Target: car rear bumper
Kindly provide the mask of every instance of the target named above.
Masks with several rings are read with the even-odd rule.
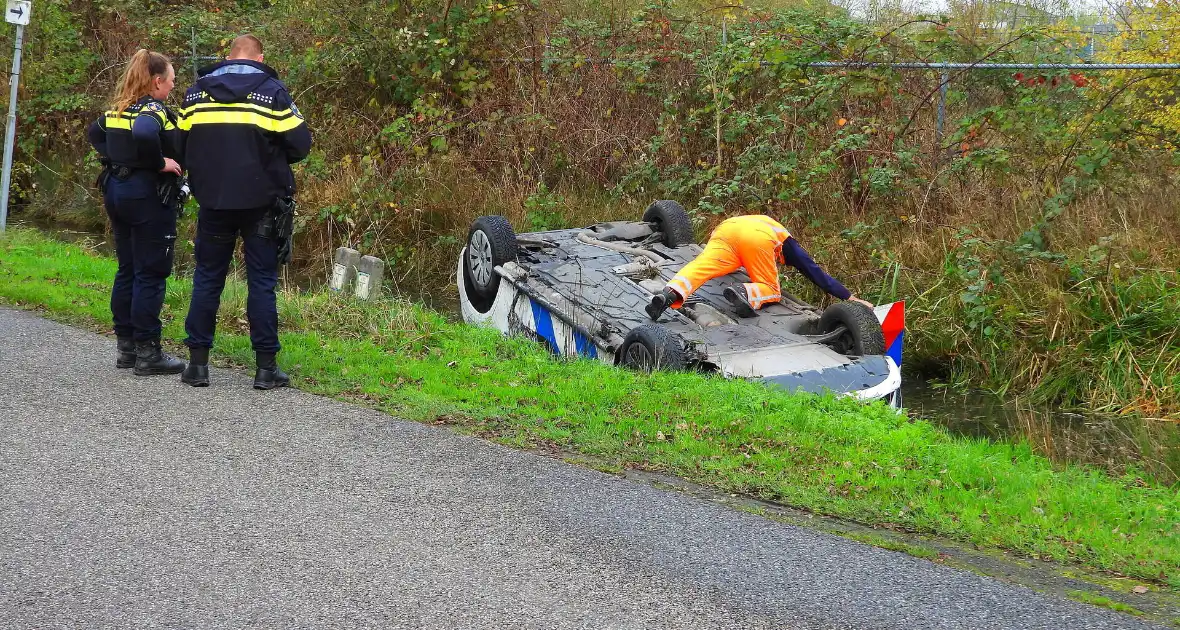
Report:
[[[861,401],[883,400],[896,407],[900,406],[901,373],[899,368],[891,357],[882,355],[862,357],[848,364],[824,369],[762,377],[763,382],[771,383],[790,391],[802,391],[814,393],[832,392],[836,394],[851,396]]]

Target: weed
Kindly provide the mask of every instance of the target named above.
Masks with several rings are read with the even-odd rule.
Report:
[[[761,497],[868,524],[888,524],[1042,558],[1069,561],[1180,588],[1180,549],[1174,544],[1180,509],[1176,491],[1133,475],[1115,476],[1076,466],[1057,468],[1027,447],[954,437],[926,422],[912,421],[879,403],[868,405],[830,396],[790,395],[756,383],[680,373],[639,374],[590,361],[557,361],[531,341],[502,338],[496,331],[455,324],[400,299],[364,303],[318,291],[279,294],[284,363],[298,387],[314,393],[355,400],[411,420],[454,425],[519,448],[545,447],[578,452],[623,466],[668,473],[726,491]],[[18,228],[0,237],[0,299],[98,330],[109,330],[108,284],[114,273],[115,261]],[[220,315],[215,360],[248,366],[252,359],[244,321],[244,282],[230,279]],[[164,314],[166,339],[178,339],[191,288],[185,279],[170,281]]]
[[[1097,606],[1108,608],[1115,611],[1139,616],[1143,616],[1143,612],[1131,606],[1088,591],[1074,590],[1067,592],[1067,596],[1077,601]]]
[[[842,532],[841,536],[869,545],[929,560],[933,560],[939,558],[939,552],[930,548],[890,538],[877,534],[854,532]]]

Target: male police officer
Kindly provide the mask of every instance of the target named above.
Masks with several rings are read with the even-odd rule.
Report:
[[[305,159],[311,148],[311,136],[305,121],[275,71],[263,63],[262,43],[249,34],[235,38],[227,60],[201,70],[197,82],[187,91],[183,106],[181,127],[185,132],[185,154],[192,193],[199,203],[192,302],[185,324],[191,360],[182,375],[182,382],[197,387],[209,385],[208,356],[213,343],[217,312],[238,236],[242,238],[248,281],[247,315],[257,364],[254,388],[267,390],[288,385],[288,377],[275,363],[279,347],[276,290],[281,244],[276,237],[277,224],[285,220],[288,227],[293,206],[294,180],[290,165]]]

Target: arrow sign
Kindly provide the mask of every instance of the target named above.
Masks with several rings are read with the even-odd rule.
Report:
[[[7,22],[19,25],[28,25],[30,20],[31,8],[31,0],[8,0],[5,16]]]

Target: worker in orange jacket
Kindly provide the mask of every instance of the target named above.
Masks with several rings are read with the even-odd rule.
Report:
[[[777,263],[789,264],[830,295],[840,299],[855,301],[873,307],[870,303],[855,296],[839,282],[823,271],[780,223],[765,215],[753,215],[728,218],[715,229],[701,254],[682,268],[665,288],[653,297],[646,310],[652,320],[656,320],[668,307],[677,308],[707,281],[730,274],[743,266],[752,281],[725,288],[724,295],[743,317],[753,317],[757,309],[781,299]]]

